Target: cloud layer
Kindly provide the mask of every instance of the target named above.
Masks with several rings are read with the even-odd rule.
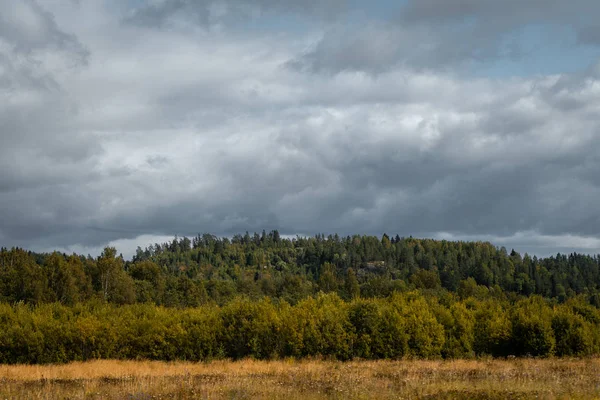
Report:
[[[496,243],[544,254],[560,249],[600,250],[600,177],[600,64],[582,62],[576,73],[486,75],[465,64],[488,65],[481,72],[509,60],[523,66],[536,57],[525,51],[532,41],[532,28],[540,25],[587,54],[598,44],[595,25],[586,19],[598,7],[595,2],[578,0],[567,9],[562,2],[515,2],[509,5],[488,1],[408,1],[402,8],[379,4],[387,16],[340,1],[314,2],[228,1],[78,2],[32,1],[0,5],[0,181],[0,243],[38,249],[58,248],[95,251],[106,243],[119,243],[128,249],[156,238],[204,232],[223,234],[275,228],[286,234],[341,233],[398,233],[402,235],[490,239]]]

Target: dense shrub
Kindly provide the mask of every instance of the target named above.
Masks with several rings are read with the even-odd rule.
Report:
[[[175,309],[143,304],[116,306],[98,300],[69,306],[56,303],[35,306],[19,303],[12,305],[0,304],[0,363],[58,363],[99,358],[176,360],[201,360],[251,357],[261,359],[289,357],[328,357],[344,360],[353,358],[392,359],[407,357],[430,358],[463,358],[481,355],[504,356],[582,356],[599,354],[600,312],[576,301],[561,305],[551,304],[538,296],[512,303],[503,300],[425,296],[418,292],[394,293],[386,299],[356,299],[346,303],[336,293],[322,294],[302,300],[294,305],[269,299],[257,300],[237,298],[223,306],[206,305],[195,308]]]
[[[597,342],[594,336],[594,331],[597,331],[597,327],[588,322],[581,316],[575,313],[567,307],[560,307],[555,313],[552,319],[552,327],[556,340],[555,351],[557,356],[584,356],[593,354],[598,352]]]
[[[523,300],[516,304],[512,311],[512,338],[515,355],[524,356],[548,356],[554,354],[556,341],[552,327],[552,318],[553,312],[551,308],[545,304],[542,298],[536,296],[528,299]]]
[[[473,349],[478,354],[483,354],[495,356],[503,356],[514,355],[514,351],[511,346],[512,324],[509,315],[508,308],[508,304],[489,300],[477,305],[479,306],[475,314],[474,336]]]
[[[405,329],[408,336],[408,349],[410,355],[425,358],[440,357],[445,338],[443,325],[438,322],[425,299],[415,292],[405,295],[394,294],[390,300],[393,307],[397,309],[404,322]]]

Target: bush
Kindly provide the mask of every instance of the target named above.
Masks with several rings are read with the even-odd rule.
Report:
[[[444,344],[445,338],[445,334],[443,326],[438,322],[425,299],[416,292],[413,292],[403,296],[396,294],[391,297],[390,301],[392,305],[399,313],[405,324],[406,332],[408,336],[408,344],[409,354],[415,356],[425,358],[435,358],[441,356],[441,350]]]
[[[208,361],[217,358],[235,358],[325,357],[345,360],[353,358],[396,359],[404,357],[439,358],[471,357],[475,354],[498,356],[585,356],[598,354],[600,342],[600,324],[596,322],[597,312],[575,301],[552,308],[542,299],[537,297],[521,300],[514,304],[491,298],[481,301],[472,297],[460,302],[454,296],[438,297],[425,297],[418,292],[396,293],[387,299],[357,299],[345,303],[336,293],[322,294],[302,300],[294,306],[284,302],[277,304],[268,299],[257,301],[238,298],[224,306],[206,305],[196,308],[172,309],[146,304],[115,306],[98,300],[69,307],[58,303],[35,306],[19,303],[12,305],[0,304],[0,363],[57,363],[98,358]]]
[[[595,347],[594,338],[592,332],[593,328],[590,323],[586,321],[583,317],[574,313],[566,307],[561,307],[556,312],[552,320],[552,327],[556,340],[555,353],[559,356],[581,356],[590,355],[597,351]]]
[[[475,311],[474,337],[473,348],[477,355],[482,355],[503,356],[514,355],[514,351],[511,347],[512,331],[512,325],[507,308],[508,306],[495,301],[487,301],[479,305],[480,308]]]
[[[516,306],[512,314],[512,338],[515,355],[526,356],[550,356],[554,354],[556,341],[552,327],[552,309],[539,297],[533,297],[526,300],[520,301]]]

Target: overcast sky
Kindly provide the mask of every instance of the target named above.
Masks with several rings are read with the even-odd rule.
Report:
[[[560,252],[600,253],[600,23],[599,0],[427,0],[383,1],[333,0],[0,0],[0,245],[43,251],[57,249],[95,255],[109,243],[129,258],[136,247],[178,236],[207,232],[219,235],[277,229],[283,234],[359,233],[490,241],[496,245],[544,256]]]

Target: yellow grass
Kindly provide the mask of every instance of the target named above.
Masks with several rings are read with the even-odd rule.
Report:
[[[445,361],[362,361],[344,362],[309,360],[298,361],[290,360],[265,362],[248,360],[238,362],[218,361],[207,363],[128,361],[99,361],[43,366],[0,366],[0,399],[107,398],[130,399],[256,399],[369,399],[426,398],[435,399],[462,398],[497,399],[511,398],[572,399],[600,398],[600,359],[571,360],[567,359],[517,359],[513,360]]]

